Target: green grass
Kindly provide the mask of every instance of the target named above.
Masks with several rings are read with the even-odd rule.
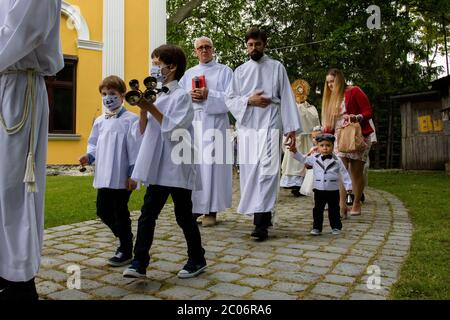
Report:
[[[414,228],[410,254],[402,268],[399,281],[395,285],[391,294],[391,298],[396,299],[450,299],[450,175],[440,172],[370,172],[369,179],[369,186],[387,191],[397,196],[406,206],[410,214]]]
[[[45,228],[50,228],[56,226],[69,224],[89,220],[96,219],[96,189],[92,187],[93,177],[87,176],[80,177],[64,176],[48,176],[47,181],[45,204]],[[141,209],[146,188],[141,186],[141,190],[134,190],[129,202],[129,211]]]

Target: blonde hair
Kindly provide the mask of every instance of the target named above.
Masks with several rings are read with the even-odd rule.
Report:
[[[332,92],[328,86],[327,81],[325,80],[323,97],[322,102],[322,124],[324,128],[329,130],[334,129],[336,120],[339,114],[340,107],[343,101],[345,88],[346,87],[344,75],[342,71],[338,69],[331,69],[327,72],[327,76],[330,75],[334,76],[334,88]]]

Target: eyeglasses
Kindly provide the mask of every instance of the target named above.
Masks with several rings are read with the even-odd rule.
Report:
[[[201,51],[205,50],[208,51],[212,49],[212,46],[208,45],[204,45],[196,48],[197,51]]]

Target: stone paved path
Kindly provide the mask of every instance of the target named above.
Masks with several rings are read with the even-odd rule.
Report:
[[[175,276],[187,259],[185,242],[181,231],[175,223],[172,205],[166,205],[158,220],[150,265],[147,270],[147,280],[132,280],[122,278],[124,267],[114,268],[107,266],[106,261],[115,251],[117,243],[109,230],[98,220],[46,229],[41,270],[37,278],[38,291],[42,299],[124,299],[128,300],[181,299],[272,299],[386,299],[404,261],[409,251],[412,228],[406,209],[398,199],[388,193],[368,188],[366,192],[367,201],[362,216],[345,220],[342,234],[338,236],[331,235],[327,219],[325,219],[323,236],[313,237],[308,234],[312,225],[312,199],[307,197],[293,198],[288,190],[280,191],[276,225],[270,232],[270,240],[261,243],[251,240],[252,220],[237,214],[231,209],[219,215],[220,223],[212,228],[200,227],[208,265],[207,271],[194,279],[182,280]],[[68,271],[72,266],[79,266],[81,273],[81,289],[68,289],[67,284],[73,279]],[[375,276],[380,271],[381,285],[379,289],[368,288],[368,266],[379,266],[369,270]],[[139,212],[134,212],[133,217],[133,228],[135,233]],[[237,205],[238,197],[237,190],[233,197],[234,209]]]

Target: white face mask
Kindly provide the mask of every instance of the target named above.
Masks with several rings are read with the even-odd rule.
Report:
[[[103,96],[103,105],[109,110],[115,110],[121,106],[122,105],[122,101],[121,100],[118,96],[114,95],[105,95],[107,96]]]
[[[157,82],[159,82],[163,83],[166,81],[167,77],[167,75],[165,75],[162,73],[162,69],[166,68],[166,66],[160,67],[162,66],[152,66],[150,73],[151,73],[151,76],[156,78]]]

